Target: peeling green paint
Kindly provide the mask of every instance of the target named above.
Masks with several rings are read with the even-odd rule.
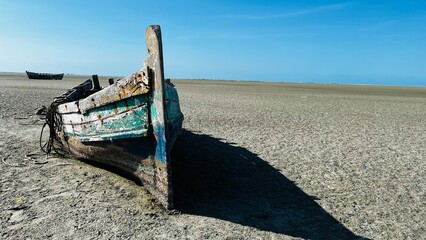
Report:
[[[146,136],[148,132],[149,121],[148,110],[149,101],[147,96],[139,95],[134,97],[122,100],[121,101],[96,108],[91,109],[85,113],[80,115],[80,121],[73,120],[75,121],[72,123],[64,123],[64,125],[72,125],[72,132],[68,131],[65,132],[65,136],[75,136],[81,138],[82,141],[89,141],[93,138],[105,139],[116,138],[126,138]],[[73,118],[78,120],[78,117]]]

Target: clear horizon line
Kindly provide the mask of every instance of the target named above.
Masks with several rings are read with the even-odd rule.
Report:
[[[279,83],[277,82],[290,83],[325,84],[351,85],[362,85],[379,86],[414,87],[426,87],[426,77],[423,85],[411,84],[392,84],[374,83],[372,80],[371,83],[357,83],[354,81],[343,82],[341,81],[333,81],[327,82],[319,80],[315,81],[303,80],[297,81],[299,80],[275,80],[243,79],[233,79],[205,78],[200,77],[194,78],[170,77],[164,77],[169,78],[173,80],[196,80],[227,81],[232,81],[255,82],[262,82]],[[26,72],[16,72],[0,71],[0,75],[26,75]],[[115,75],[103,74],[96,74],[100,77],[111,77],[122,78],[128,76],[129,74],[125,75],[113,74]],[[95,74],[64,73],[64,77],[69,76],[91,76]],[[423,79],[422,77],[417,79]]]

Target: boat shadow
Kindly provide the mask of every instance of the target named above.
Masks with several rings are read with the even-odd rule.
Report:
[[[216,218],[266,231],[308,239],[355,239],[359,238],[314,201],[316,198],[308,195],[280,172],[253,153],[246,149],[205,134],[183,130],[176,142],[172,151],[172,169],[175,198],[175,207],[183,213]]]

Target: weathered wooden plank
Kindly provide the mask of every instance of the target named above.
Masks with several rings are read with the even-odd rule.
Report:
[[[87,112],[82,114],[77,112],[61,112],[68,114],[64,114],[62,120],[64,124],[81,124],[85,122],[90,122],[108,118],[114,115],[117,115],[134,109],[134,108],[149,104],[149,98],[143,95],[139,95],[139,96],[126,99],[116,102],[107,105],[92,109]],[[63,104],[59,106],[67,105]]]
[[[166,138],[167,134],[166,122],[167,110],[165,106],[165,97],[163,57],[161,31],[160,26],[156,25],[147,27],[145,37],[147,45],[147,57],[144,62],[143,72],[145,72],[149,79],[151,84],[152,90],[151,96],[152,102],[150,106],[150,115],[154,138],[156,142],[155,147],[154,165],[155,173],[155,179],[150,183],[147,186],[166,208],[173,208],[173,191],[171,177],[171,169],[170,158],[167,145],[168,143]]]
[[[147,68],[146,67],[141,70],[113,84],[108,87],[101,90],[93,94],[86,98],[80,100],[78,105],[81,112],[84,113],[91,109],[102,106],[134,96],[147,93],[150,89],[149,85],[148,74]]]
[[[64,132],[65,136],[70,136],[81,137],[83,141],[96,141],[96,139],[116,138],[133,137],[139,137],[147,131],[139,131],[142,129],[148,129],[149,121],[149,115],[148,111],[149,97],[142,95],[137,96],[92,109],[85,113],[78,113],[62,114],[62,123],[64,126]],[[96,134],[100,137],[95,138]]]
[[[166,92],[165,90],[166,96],[166,97],[167,119],[168,123],[179,122],[181,122],[183,118],[183,115],[180,108],[178,95],[173,86],[169,85],[170,84],[165,84]]]
[[[80,112],[78,105],[78,101],[76,101],[72,102],[66,103],[59,105],[57,109],[58,113],[76,113]]]
[[[82,114],[69,114],[63,115],[63,119],[64,123],[63,128],[65,136],[71,136],[80,138],[83,141],[94,141],[114,139],[139,137],[146,136],[148,131],[148,109],[147,105],[142,105],[117,114],[113,114],[106,117],[101,117],[101,115],[95,116],[96,120],[92,120],[93,118],[92,113],[89,117]],[[89,121],[86,119],[92,119]]]

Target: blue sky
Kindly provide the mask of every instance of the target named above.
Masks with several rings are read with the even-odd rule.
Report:
[[[426,85],[426,1],[363,0],[345,1],[283,1],[244,1],[240,0],[230,1],[141,1],[100,1],[78,0],[58,1],[42,0],[38,1],[0,0],[0,71],[11,71],[22,72],[26,70],[45,72],[60,72],[80,74],[127,75],[139,69],[145,56],[144,30],[148,24],[161,24],[163,34],[163,46],[166,77],[250,80],[314,82],[402,85]]]

